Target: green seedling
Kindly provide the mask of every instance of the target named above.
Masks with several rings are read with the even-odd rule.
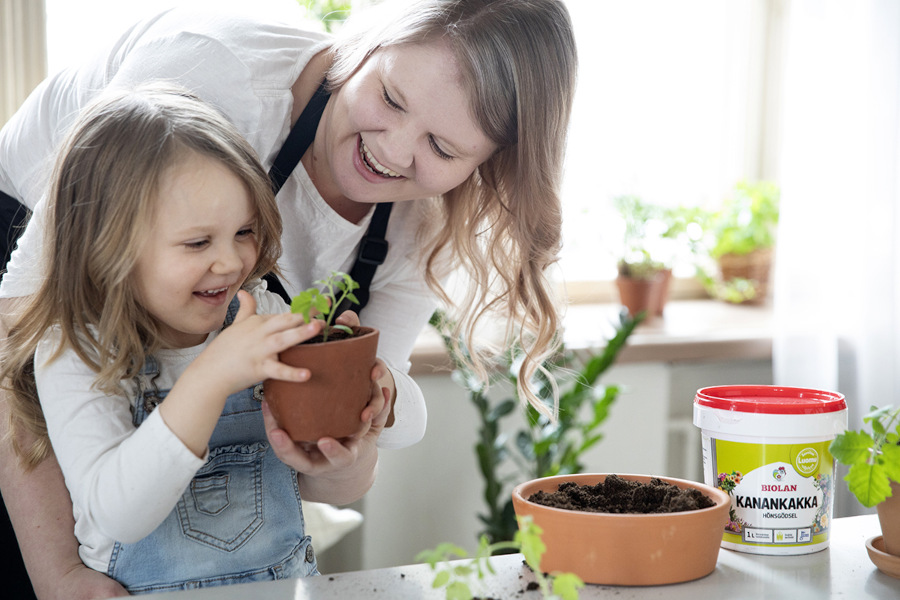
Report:
[[[322,331],[323,341],[327,341],[334,330],[340,330],[352,335],[352,329],[346,326],[333,323],[337,313],[336,309],[346,300],[354,304],[360,304],[353,292],[360,286],[351,276],[343,272],[333,271],[327,279],[315,281],[320,288],[312,287],[298,294],[292,298],[291,307],[291,313],[301,314],[306,322],[310,323],[313,318],[321,317],[324,322],[324,326]]]
[[[872,507],[882,502],[891,495],[891,481],[900,483],[900,412],[900,406],[896,407],[889,405],[881,408],[871,407],[871,412],[864,417],[863,421],[871,425],[871,432],[849,430],[836,436],[829,449],[836,460],[850,467],[844,479],[848,484],[848,488],[865,507]]]
[[[512,541],[490,543],[486,535],[482,535],[476,555],[470,560],[466,550],[452,543],[443,543],[431,550],[423,551],[416,557],[416,561],[428,563],[436,575],[431,586],[436,589],[444,588],[446,600],[470,600],[474,599],[472,582],[484,580],[487,574],[496,572],[490,562],[490,557],[497,553],[521,552],[534,574],[543,598],[563,600],[577,600],[579,596],[578,590],[584,587],[583,581],[574,573],[560,573],[544,574],[540,568],[540,560],[546,548],[541,538],[542,531],[529,516],[518,518],[519,528]]]

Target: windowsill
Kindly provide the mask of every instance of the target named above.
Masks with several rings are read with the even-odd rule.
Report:
[[[769,360],[772,355],[772,310],[769,304],[759,306],[735,305],[709,299],[671,301],[666,305],[664,316],[647,320],[638,327],[617,359],[617,363],[661,362],[669,363],[723,360]],[[596,349],[604,347],[607,340],[613,336],[619,308],[619,304],[604,303],[600,304],[576,304],[569,307],[564,320],[566,329],[565,340],[567,347],[573,349]],[[451,371],[451,364],[439,336],[429,327],[420,335],[412,356],[411,375],[422,375]]]

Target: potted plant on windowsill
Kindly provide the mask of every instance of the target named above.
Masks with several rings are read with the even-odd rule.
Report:
[[[324,326],[321,335],[279,353],[279,360],[286,364],[308,368],[312,375],[306,382],[291,382],[269,379],[264,382],[264,395],[275,419],[293,440],[300,442],[314,442],[323,437],[344,438],[356,432],[360,425],[359,415],[371,397],[371,372],[376,360],[376,352],[379,332],[372,328],[335,325],[336,308],[346,299],[355,305],[359,302],[352,293],[359,285],[346,273],[332,272],[330,278],[315,282],[323,288],[310,288],[292,298],[291,311],[303,315],[307,323],[318,316],[323,318]]]
[[[661,242],[668,234],[669,226],[663,221],[663,210],[659,207],[642,201],[638,196],[624,195],[614,198],[613,202],[624,223],[623,250],[617,264],[617,277],[616,281],[621,303],[633,317],[643,312],[647,317],[662,316],[667,300],[671,269],[669,264],[659,257]]]
[[[864,507],[876,507],[883,535],[867,541],[867,548],[874,563],[889,575],[900,578],[900,406],[889,405],[881,408],[874,407],[862,420],[870,425],[870,431],[862,430],[858,431],[848,430],[837,436],[828,449],[838,462],[850,466],[845,479],[850,491]]]
[[[780,211],[780,189],[772,182],[761,181],[757,182],[741,182],[736,185],[733,194],[724,201],[720,209],[707,215],[704,228],[708,238],[708,253],[717,265],[717,273],[701,271],[699,276],[712,297],[734,303],[763,303],[767,297]]]
[[[691,235],[699,236],[692,229],[699,230],[702,214],[699,209],[680,207],[664,207],[645,202],[635,195],[622,195],[612,200],[624,223],[623,246],[617,265],[618,274],[616,282],[621,302],[632,316],[644,312],[648,318],[662,316],[668,299],[673,264],[682,253],[693,255],[695,243]]]

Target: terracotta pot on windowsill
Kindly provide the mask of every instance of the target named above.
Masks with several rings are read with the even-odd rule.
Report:
[[[672,273],[667,269],[658,272],[649,278],[638,278],[621,275],[617,277],[616,282],[621,303],[625,306],[629,313],[633,317],[644,311],[648,317],[661,317],[668,299],[669,289]]]
[[[298,345],[279,353],[279,360],[289,365],[307,367],[311,373],[310,380],[303,382],[291,382],[269,379],[264,382],[265,399],[280,427],[286,430],[290,437],[296,442],[315,442],[323,437],[344,438],[357,432],[361,425],[360,416],[371,395],[371,372],[375,363],[379,331],[373,328],[354,327],[354,337]]]

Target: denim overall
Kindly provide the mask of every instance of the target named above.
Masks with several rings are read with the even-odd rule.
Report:
[[[268,444],[260,406],[262,385],[229,396],[210,440],[208,460],[195,476],[173,510],[158,528],[137,543],[129,544],[115,543],[107,574],[125,586],[131,594],[190,589],[256,581],[319,575],[311,540],[305,533],[296,472],[278,459]],[[138,427],[168,392],[156,389],[153,380],[159,371],[156,361],[149,356],[139,379],[140,393],[133,410],[133,423]],[[226,327],[236,313],[236,298],[230,307]]]

